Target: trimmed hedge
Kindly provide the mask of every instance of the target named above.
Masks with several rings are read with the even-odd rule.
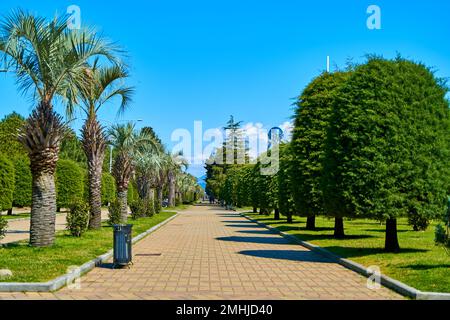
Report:
[[[109,173],[104,172],[102,175],[102,185],[101,189],[102,205],[106,205],[115,201],[116,197],[116,186],[114,177]]]
[[[69,160],[59,160],[57,164],[56,173],[56,182],[57,204],[57,208],[68,208],[74,203],[83,199],[84,195],[84,176],[83,171],[76,162]]]
[[[13,163],[8,159],[4,155],[0,154],[0,210],[4,210],[11,209],[12,207],[15,182],[15,172]]]
[[[15,185],[13,199],[13,207],[27,207],[31,206],[32,198],[32,176],[30,166],[30,162],[28,158],[24,157],[19,157],[15,162]]]

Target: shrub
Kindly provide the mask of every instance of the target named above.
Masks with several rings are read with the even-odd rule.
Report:
[[[7,159],[4,155],[0,155],[0,210],[6,210],[12,208],[14,188],[15,182],[15,177],[14,166],[11,161]]]
[[[130,203],[131,214],[131,218],[134,220],[139,219],[137,218],[142,217],[144,216],[146,212],[146,208],[145,203],[142,199],[138,198],[138,199]]]
[[[421,215],[411,213],[408,217],[408,221],[411,226],[412,226],[414,231],[425,231],[428,227],[430,223],[430,221],[428,218]]]
[[[58,208],[68,208],[72,204],[78,202],[84,198],[84,176],[83,171],[76,162],[69,160],[60,160],[57,165],[56,172],[56,179],[57,205]]]
[[[32,176],[31,172],[29,159],[24,157],[19,157],[15,162],[15,185],[13,197],[13,205],[16,207],[26,207],[31,206],[32,194]]]
[[[4,236],[5,236],[8,223],[6,219],[4,219],[1,215],[0,218],[0,239],[4,238]]]
[[[145,201],[145,216],[147,217],[151,217],[155,214],[154,199],[150,198]]]
[[[449,236],[446,229],[442,224],[438,224],[436,227],[435,232],[435,243],[439,245],[450,246],[450,241]]]
[[[107,173],[103,173],[102,176],[102,185],[101,189],[102,205],[106,205],[113,202],[116,198],[116,186],[114,177],[111,174]]]
[[[108,208],[108,218],[109,216],[108,224],[111,225],[120,224],[122,223],[121,214],[121,206],[118,200],[117,199],[110,203],[110,204]]]
[[[129,183],[127,193],[127,201],[128,203],[132,203],[133,202],[139,198],[138,190],[137,189],[136,182],[132,180]]]
[[[79,237],[88,229],[89,215],[89,208],[88,204],[82,201],[78,201],[71,205],[70,210],[66,218],[67,222],[67,230],[69,230],[72,236]]]

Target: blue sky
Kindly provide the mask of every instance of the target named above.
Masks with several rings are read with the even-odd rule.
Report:
[[[170,140],[171,133],[178,128],[193,130],[194,120],[201,120],[205,129],[223,126],[231,113],[244,122],[261,123],[268,128],[288,121],[292,114],[292,98],[298,95],[307,83],[324,69],[327,55],[331,55],[331,63],[343,67],[349,57],[361,62],[365,54],[374,53],[392,57],[398,52],[406,57],[421,61],[435,68],[440,77],[450,77],[450,18],[450,2],[446,0],[408,1],[399,0],[287,1],[240,0],[212,1],[135,1],[131,0],[118,2],[74,0],[70,1],[4,0],[0,2],[0,14],[6,14],[12,9],[20,7],[51,18],[56,12],[65,14],[67,6],[75,4],[81,8],[82,25],[94,25],[107,37],[118,42],[129,53],[132,77],[129,82],[137,88],[134,103],[122,119],[144,119],[143,125],[152,125],[170,149],[173,144]],[[27,116],[33,106],[28,98],[19,95],[10,75],[0,74],[0,118],[13,110]],[[373,3],[381,8],[382,30],[370,30],[366,27],[367,7]],[[100,114],[102,118],[113,122],[116,118],[116,106],[112,104]],[[190,168],[195,175],[201,175],[200,166]],[[74,127],[79,129],[80,123],[75,122]]]

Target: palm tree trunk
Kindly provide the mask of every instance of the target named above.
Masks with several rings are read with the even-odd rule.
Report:
[[[99,229],[101,226],[101,187],[102,169],[106,148],[106,139],[103,128],[98,121],[95,112],[89,114],[88,118],[82,128],[82,144],[84,152],[87,158],[88,171],[89,201],[90,210],[89,229]]]
[[[56,201],[56,191],[53,173],[43,173],[39,175],[35,173],[32,180],[32,202],[31,213],[30,236],[30,246],[43,247],[53,245],[55,237]]]
[[[155,212],[155,193],[153,188],[151,188],[148,190],[147,201],[148,208],[147,211],[147,216],[153,216]]]
[[[128,206],[127,199],[128,191],[126,188],[125,190],[121,190],[117,192],[117,198],[119,202],[121,209],[121,217],[122,223],[126,223],[127,222],[128,214]]]
[[[174,207],[175,205],[175,178],[172,172],[168,174],[169,185],[169,189],[168,202],[168,206],[170,207]]]
[[[65,133],[66,128],[61,116],[54,112],[49,101],[42,101],[36,109],[34,109],[18,136],[18,140],[23,144],[29,154],[32,177],[32,198],[30,232],[30,245],[38,247],[52,246],[55,238],[56,198],[56,193],[54,177],[59,150],[61,141]]]
[[[101,203],[102,205],[101,198],[101,187],[102,167],[101,165],[96,167],[94,165],[89,167],[89,202],[90,210],[89,229],[97,229],[101,228]]]
[[[161,211],[163,199],[163,188],[161,187],[157,187],[156,192],[157,190],[157,196],[155,204],[155,212],[158,213]]]

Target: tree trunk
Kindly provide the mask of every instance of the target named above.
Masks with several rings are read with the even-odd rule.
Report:
[[[88,198],[90,209],[89,229],[97,229],[101,228],[101,208],[102,204],[101,193],[101,189],[102,169],[107,147],[105,134],[103,128],[97,119],[95,112],[89,114],[88,118],[82,128],[82,142],[83,150],[87,158],[88,174]],[[95,110],[94,105],[92,109]]]
[[[386,225],[385,246],[385,251],[388,252],[393,252],[395,253],[400,251],[400,248],[397,235],[397,220],[392,218],[386,220]]]
[[[174,173],[169,173],[168,177],[169,183],[169,189],[168,202],[168,206],[171,207],[175,207],[175,178],[173,174]]]
[[[163,199],[163,191],[162,187],[157,187],[156,192],[157,193],[156,198],[157,196],[155,203],[155,212],[157,213],[161,212],[162,205]]]
[[[66,127],[61,116],[54,112],[49,98],[41,101],[37,108],[33,110],[19,134],[18,139],[27,150],[30,160],[30,167],[32,175],[32,197],[30,229],[30,245],[38,247],[53,246],[55,237],[56,201],[56,193],[54,177],[59,150],[61,141],[66,131]]]
[[[117,196],[117,198],[119,202],[121,210],[121,217],[122,223],[126,223],[127,222],[128,214],[128,205],[127,200],[128,190],[126,189],[124,190],[118,191]]]
[[[334,234],[334,238],[341,239],[345,238],[344,227],[344,222],[342,217],[335,217]]]
[[[9,216],[13,215],[13,210],[11,207],[9,210],[8,208],[7,215]]]
[[[287,216],[287,223],[293,223],[293,220],[292,213],[288,213]]]
[[[101,214],[101,203],[102,205],[101,196],[101,185],[102,169],[101,165],[97,167],[91,167],[87,170],[89,170],[88,180],[89,178],[89,202],[90,210],[89,229],[97,229],[101,228],[101,221],[102,223]]]
[[[31,213],[30,236],[30,246],[43,247],[53,245],[55,237],[56,202],[56,192],[54,178],[53,174],[49,173],[43,173],[39,175],[33,173],[32,186],[32,202]]]
[[[280,220],[280,213],[278,208],[275,208],[274,213],[274,220]]]
[[[253,213],[257,213],[257,207],[253,207]]]
[[[315,216],[309,216],[307,217],[306,230],[315,230]]]
[[[154,206],[155,200],[155,193],[153,188],[152,188],[148,190],[147,199],[147,210],[146,215],[149,216],[149,217],[154,215],[155,211],[155,204]]]

